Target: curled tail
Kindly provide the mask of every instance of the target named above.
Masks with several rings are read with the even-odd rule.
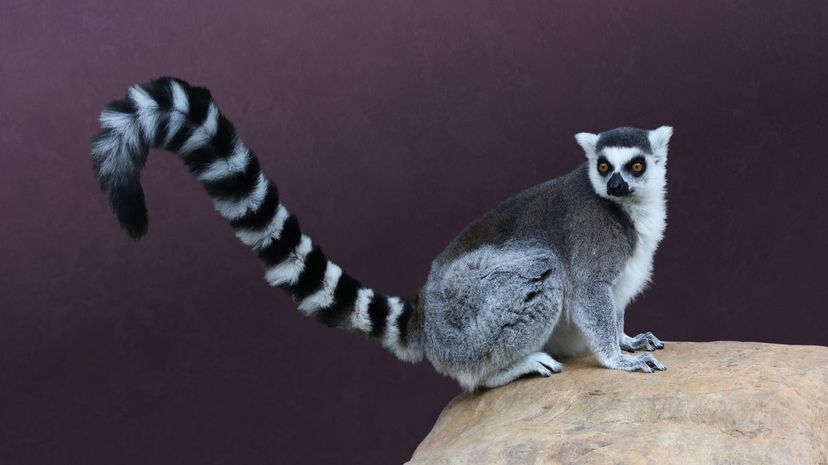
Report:
[[[93,167],[120,223],[135,240],[146,234],[148,222],[140,174],[150,148],[162,148],[176,153],[206,189],[216,210],[231,224],[237,237],[256,252],[266,267],[266,281],[272,286],[280,287],[290,293],[304,314],[314,316],[327,325],[363,333],[379,340],[400,359],[414,362],[423,358],[419,330],[414,331],[415,304],[407,299],[386,296],[367,288],[325,257],[321,249],[302,233],[297,218],[280,203],[276,184],[264,175],[254,154],[237,135],[232,123],[222,115],[207,89],[196,87],[176,78],[161,78],[145,84],[132,86],[124,99],[109,104],[100,116],[102,130],[92,141]]]

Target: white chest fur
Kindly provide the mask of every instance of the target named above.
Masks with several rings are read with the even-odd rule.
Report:
[[[621,206],[629,216],[637,232],[637,241],[633,253],[613,285],[614,301],[618,310],[623,311],[630,301],[646,287],[650,280],[652,272],[654,254],[662,238],[666,224],[666,202],[662,195],[642,203]]]

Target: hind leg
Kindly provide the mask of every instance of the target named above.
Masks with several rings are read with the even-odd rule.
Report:
[[[544,352],[535,352],[504,369],[495,373],[489,375],[482,381],[481,385],[490,388],[499,387],[519,378],[529,375],[539,375],[544,377],[548,377],[555,373],[559,373],[563,370],[563,365]]]
[[[536,373],[546,376],[561,369],[560,364],[541,352],[543,345],[549,337],[559,317],[562,297],[561,268],[556,258],[548,253],[533,250],[482,248],[455,260],[441,269],[433,270],[424,289],[424,299],[426,355],[438,371],[458,380],[465,389],[472,390],[479,386],[498,386],[527,374]]]

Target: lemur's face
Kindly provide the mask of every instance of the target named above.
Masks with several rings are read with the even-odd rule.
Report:
[[[601,196],[623,197],[634,194],[644,188],[652,173],[648,171],[648,166],[655,164],[654,157],[649,153],[636,147],[622,147],[615,146],[603,148],[594,160],[590,160],[591,168],[597,175],[596,181],[602,188],[596,190]]]
[[[666,184],[666,170],[667,148],[672,128],[664,126],[652,131],[630,128],[618,128],[598,134],[580,133],[576,135],[576,139],[583,148],[588,159],[589,177],[595,191],[600,196],[621,203],[638,201],[663,192]]]

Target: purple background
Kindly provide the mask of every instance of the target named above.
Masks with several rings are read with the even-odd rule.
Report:
[[[284,201],[334,260],[374,288],[411,296],[425,279],[430,261],[466,223],[518,190],[568,171],[583,160],[572,134],[620,126],[675,125],[669,168],[670,225],[656,260],[655,284],[628,312],[629,331],[651,330],[666,340],[732,339],[828,345],[825,273],[826,254],[825,159],[828,93],[828,3],[821,1],[722,0],[632,2],[383,0],[244,2],[1,0],[0,9],[0,464],[76,464],[399,463],[406,460],[457,388],[426,365],[404,365],[370,341],[328,329],[301,316],[284,294],[265,285],[260,265],[212,210],[207,197],[173,155],[152,152],[144,176],[151,221],[149,236],[134,244],[118,227],[92,175],[87,147],[102,105],[122,95],[129,84],[171,74],[209,88],[280,187]]]

